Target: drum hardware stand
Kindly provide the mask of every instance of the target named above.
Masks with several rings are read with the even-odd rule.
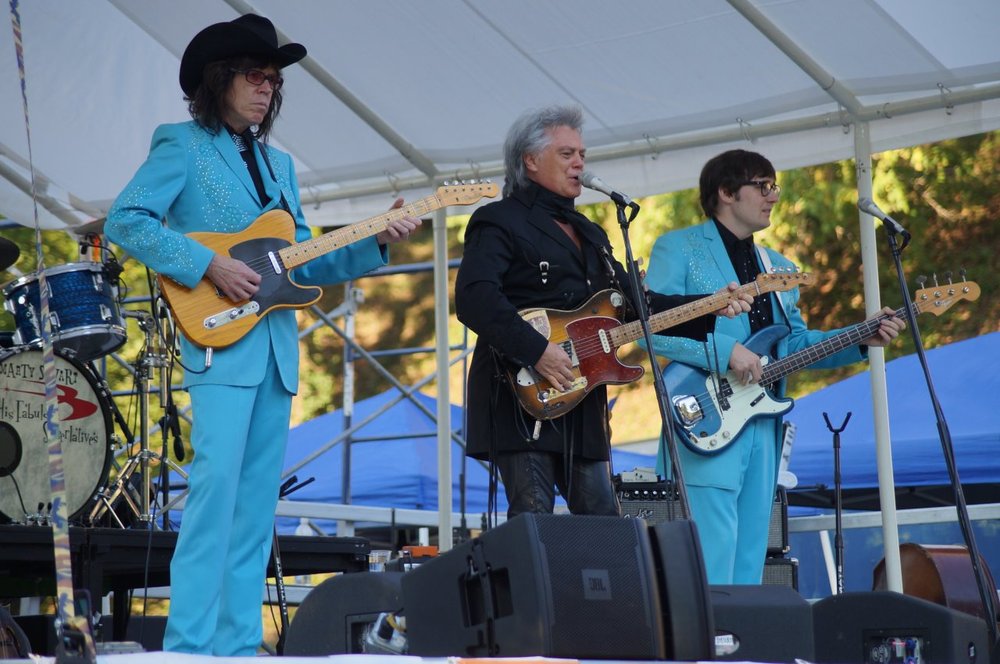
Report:
[[[151,459],[160,461],[187,478],[187,473],[167,456],[159,454],[149,448],[149,382],[153,368],[159,368],[162,374],[168,362],[163,352],[150,352],[157,323],[151,314],[141,311],[123,311],[122,316],[136,318],[146,337],[144,349],[134,366],[139,391],[140,451],[128,459],[108,493],[102,493],[90,516],[92,522],[99,518],[106,510],[110,512],[119,527],[126,527],[111,508],[116,498],[123,498],[135,517],[144,524],[154,525],[151,507],[152,481],[149,465]],[[138,468],[142,487],[138,503],[133,496],[129,481]],[[161,401],[164,396],[162,390],[170,387],[161,385]]]

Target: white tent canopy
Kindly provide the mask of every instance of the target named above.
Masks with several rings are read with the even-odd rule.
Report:
[[[510,122],[525,109],[555,102],[581,105],[591,168],[635,197],[693,186],[703,160],[725,147],[752,142],[782,169],[851,157],[853,153],[852,122],[870,121],[872,148],[877,151],[1000,128],[1000,4],[993,0],[664,0],[436,0],[425,2],[402,0],[77,0],[20,3],[33,162],[41,184],[43,227],[71,228],[103,214],[145,155],[154,126],[188,118],[177,81],[178,60],[189,39],[203,26],[253,10],[273,19],[283,39],[305,43],[310,57],[286,71],[286,104],[273,141],[294,155],[314,225],[350,223],[384,210],[393,192],[416,198],[448,178],[499,175],[501,141]],[[7,27],[0,37],[0,215],[32,226],[26,131],[12,33]],[[601,196],[588,192],[583,203]]]
[[[382,212],[397,192],[413,200],[448,179],[499,176],[502,140],[511,121],[525,109],[553,103],[573,103],[583,107],[589,167],[634,197],[691,187],[705,159],[728,147],[752,144],[781,170],[855,156],[859,164],[859,195],[870,195],[870,153],[1000,128],[1000,3],[995,0],[474,0],[56,0],[31,0],[20,5],[31,146],[43,228],[72,229],[103,214],[144,157],[155,125],[187,119],[177,80],[179,58],[190,38],[204,26],[252,11],[272,18],[284,40],[305,43],[310,57],[286,71],[286,106],[272,139],[294,157],[310,222],[319,225],[349,223]],[[12,31],[0,32],[0,214],[26,226],[35,223],[30,196],[29,154]],[[438,393],[448,394],[447,282],[443,217],[435,216]],[[894,511],[882,353],[872,349],[871,368],[884,510]],[[447,400],[439,399],[440,477],[449,475]],[[450,485],[439,490],[442,548],[450,547]],[[862,217],[862,254],[867,267],[876,262],[871,217]],[[864,269],[866,308],[878,307],[877,269]],[[887,554],[895,550],[894,524],[883,528]],[[891,587],[902,587],[897,564],[887,566]],[[602,196],[588,190],[579,202],[599,201]]]

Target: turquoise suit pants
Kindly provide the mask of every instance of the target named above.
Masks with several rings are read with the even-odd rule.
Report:
[[[171,610],[164,639],[164,650],[229,656],[254,656],[263,637],[259,611],[247,612],[244,607],[261,605],[281,475],[274,470],[283,466],[292,396],[281,382],[272,354],[262,383],[250,387],[208,384],[191,386],[196,426],[192,433],[193,456],[190,489],[183,513],[183,524],[171,565]]]

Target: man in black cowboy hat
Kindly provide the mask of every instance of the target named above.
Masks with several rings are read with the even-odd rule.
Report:
[[[258,291],[262,277],[242,261],[208,247],[185,234],[197,231],[231,233],[243,230],[265,211],[283,207],[295,218],[296,242],[309,239],[292,158],[265,143],[282,104],[282,69],[304,58],[307,50],[298,43],[278,44],[275,28],[267,18],[247,14],[232,21],[209,26],[195,36],[183,54],[179,80],[194,121],[160,126],[154,133],[150,155],[110,209],[105,229],[109,237],[155,271],[189,288],[208,278],[232,302],[244,301]],[[215,350],[213,357],[184,338],[181,343],[185,371],[183,384],[190,392],[193,416],[190,488],[171,568],[171,606],[163,645],[166,650],[227,656],[255,654],[262,639],[260,608],[291,407],[298,380],[298,340],[295,313],[288,308],[271,311],[234,344]],[[311,261],[295,270],[295,282],[308,285],[331,284],[354,278],[387,262],[386,244],[403,239],[421,223],[416,218],[403,217],[381,233]]]

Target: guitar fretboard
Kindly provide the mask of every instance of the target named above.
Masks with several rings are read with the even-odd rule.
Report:
[[[387,229],[392,221],[408,216],[418,217],[446,206],[435,194],[354,224],[333,230],[320,236],[282,249],[278,252],[285,267],[289,270],[342,247],[379,233]]]
[[[859,344],[863,341],[872,337],[880,327],[882,321],[890,316],[882,315],[858,324],[830,338],[764,366],[760,384],[768,385],[833,354]],[[905,308],[898,308],[893,315],[898,318],[905,319]],[[921,312],[919,303],[914,303],[913,308],[915,315]]]
[[[810,282],[811,276],[807,273],[792,273],[788,274],[762,274],[757,280],[740,286],[736,291],[716,293],[687,304],[669,309],[650,316],[649,321],[650,331],[656,332],[673,327],[719,310],[726,306],[730,300],[744,294],[749,294],[755,297],[774,291],[787,290]],[[642,330],[640,321],[634,321],[610,330],[611,343],[616,347],[635,341],[642,337]]]

